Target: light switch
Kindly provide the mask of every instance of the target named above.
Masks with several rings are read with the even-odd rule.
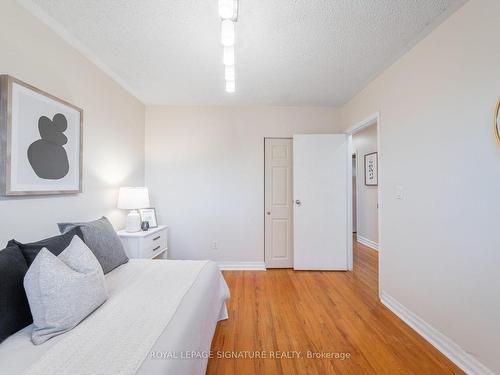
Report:
[[[395,189],[396,193],[396,199],[403,200],[404,198],[404,190],[403,186],[399,185],[396,185]]]

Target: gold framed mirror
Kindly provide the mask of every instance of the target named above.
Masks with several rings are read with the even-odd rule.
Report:
[[[494,131],[496,136],[497,142],[500,143],[500,97],[496,105],[493,118]]]

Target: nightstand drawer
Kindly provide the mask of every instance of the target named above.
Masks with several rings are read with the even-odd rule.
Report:
[[[150,259],[155,258],[161,254],[161,258],[167,258],[168,240],[168,232],[166,226],[161,226],[159,227],[148,230],[150,231],[129,233],[124,231],[119,231],[118,234],[124,246],[125,252],[129,258],[148,258]]]
[[[144,254],[144,258],[152,258],[156,257],[159,253],[166,249],[166,244],[162,246],[162,244],[158,243],[159,244],[154,244],[153,246],[146,249],[144,249],[143,254]]]
[[[167,231],[166,229],[151,234],[143,238],[143,245],[145,249],[152,249],[158,247],[156,246],[161,246],[161,250],[167,247]]]

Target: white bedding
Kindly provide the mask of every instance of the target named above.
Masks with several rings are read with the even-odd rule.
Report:
[[[193,352],[199,353],[203,352],[208,353],[217,321],[228,317],[224,302],[229,296],[228,288],[217,266],[213,262],[209,262],[200,272],[192,286],[184,296],[175,313],[154,344],[151,351],[139,368],[137,374],[204,374],[207,363],[207,358],[185,358],[192,357]],[[20,374],[41,358],[51,347],[67,335],[71,335],[71,331],[38,346],[33,345],[30,339],[31,325],[10,337],[0,345],[0,373],[11,374]],[[150,260],[133,260],[109,273],[106,277],[109,294],[118,293],[139,273]],[[154,262],[164,262],[169,265],[184,261],[154,260]],[[106,374],[106,369],[102,368],[102,373]],[[170,272],[176,268],[168,267]]]

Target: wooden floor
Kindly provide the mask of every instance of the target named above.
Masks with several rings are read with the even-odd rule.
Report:
[[[378,258],[376,252],[354,241],[354,272],[326,272],[314,271],[270,270],[266,272],[232,271],[223,273],[231,291],[231,298],[228,302],[229,319],[218,324],[212,346],[214,358],[209,360],[207,374],[420,374],[462,374],[464,373],[380,303],[378,296]],[[330,358],[316,359],[308,358],[308,351],[318,356],[330,356]],[[259,355],[264,358],[251,358]]]

